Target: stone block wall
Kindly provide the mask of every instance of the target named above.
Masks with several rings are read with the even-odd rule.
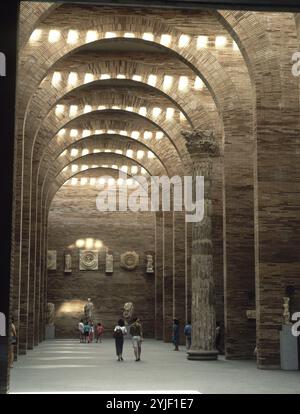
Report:
[[[48,291],[47,300],[55,304],[56,312],[55,321],[57,337],[71,337],[77,335],[77,324],[83,312],[83,307],[88,297],[92,298],[95,308],[95,322],[102,322],[108,336],[123,312],[123,307],[126,302],[133,302],[136,315],[140,317],[144,326],[144,336],[154,337],[155,309],[155,276],[146,274],[146,253],[155,251],[155,216],[151,213],[112,212],[100,213],[96,208],[97,189],[89,187],[73,187],[67,184],[58,193],[52,204],[49,216],[49,233],[48,250],[57,250],[57,271],[48,271]],[[76,241],[91,239],[99,242],[103,245],[99,248],[99,270],[93,271],[79,271],[79,252],[81,248],[77,248]],[[140,257],[139,265],[132,271],[125,270],[120,265],[120,255],[128,251],[136,251]],[[105,274],[105,267],[106,247],[114,255],[114,274]],[[64,274],[64,253],[70,253],[72,257],[72,275]]]

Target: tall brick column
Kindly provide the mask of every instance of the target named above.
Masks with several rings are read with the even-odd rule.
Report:
[[[185,245],[186,233],[185,212],[174,212],[173,217],[173,261],[174,295],[173,300],[174,316],[180,321],[180,344],[185,346],[185,337],[183,333],[183,328],[186,321],[186,247]]]
[[[184,131],[183,136],[185,137],[188,149],[193,161],[193,178],[195,183],[197,176],[204,176],[204,217],[202,221],[193,222],[192,261],[192,344],[191,348],[188,352],[188,359],[195,360],[213,360],[217,359],[218,352],[215,348],[216,332],[216,314],[215,291],[213,272],[212,229],[211,217],[212,213],[211,188],[213,157],[219,156],[219,150],[212,132],[203,132],[199,130],[195,130],[190,133]]]
[[[155,240],[155,339],[162,340],[163,338],[163,212],[157,212],[156,215]]]
[[[165,342],[171,342],[172,338],[172,323],[174,315],[173,306],[173,212],[163,212],[163,338]]]

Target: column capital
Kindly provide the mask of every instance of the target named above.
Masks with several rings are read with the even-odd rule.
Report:
[[[220,151],[218,143],[213,131],[211,130],[206,130],[194,129],[190,130],[182,131],[182,135],[186,142],[186,147],[189,152],[192,159],[206,158],[211,157],[220,157]]]

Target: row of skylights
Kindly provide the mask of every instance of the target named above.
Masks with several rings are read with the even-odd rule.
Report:
[[[143,107],[135,108],[131,106],[106,105],[94,106],[87,104],[83,106],[75,105],[68,105],[58,104],[55,108],[55,114],[59,117],[68,115],[71,118],[94,111],[99,110],[113,109],[116,110],[123,110],[136,113],[144,117],[149,116],[156,118],[163,117],[165,120],[170,121],[176,118],[180,120],[180,122],[186,122],[186,117],[182,112],[178,111],[171,107],[169,108],[163,109],[159,107],[154,107],[150,109]]]
[[[116,77],[118,79],[122,79],[133,80],[138,82],[142,82],[154,87],[160,84],[161,82],[161,86],[164,91],[168,91],[174,86],[181,92],[188,92],[192,88],[196,90],[203,90],[204,86],[204,83],[201,78],[197,76],[196,78],[192,79],[187,76],[177,76],[165,75],[162,80],[156,75],[152,74],[145,76],[140,75],[136,74],[130,77],[124,74],[117,74]],[[105,73],[96,76],[92,73],[87,73],[80,75],[76,72],[70,72],[66,75],[67,77],[67,82],[69,87],[75,87],[78,85],[90,83],[97,80],[106,80],[115,78],[111,74]],[[63,79],[63,73],[58,71],[53,73],[51,82],[54,87],[60,87],[61,83]]]
[[[95,130],[85,129],[81,130],[75,129],[67,129],[62,128],[57,134],[60,138],[68,136],[71,138],[75,139],[88,137],[93,135],[114,134],[120,135],[126,137],[130,137],[137,140],[140,139],[149,140],[155,138],[156,140],[160,140],[164,138],[164,133],[161,131],[151,132],[153,131],[146,131],[142,132],[135,130],[131,131],[125,130],[121,130],[103,129]]]
[[[213,47],[220,49],[230,46],[235,50],[238,50],[238,47],[234,41],[223,35],[211,36],[206,36],[202,35],[194,37],[186,34],[183,34],[176,38],[169,34],[163,34],[159,36],[154,35],[152,32],[144,32],[143,34],[131,32],[99,32],[95,30],[89,30],[84,32],[76,30],[70,30],[66,33],[62,33],[62,31],[57,29],[52,29],[48,31],[44,31],[41,29],[35,29],[30,38],[30,42],[33,44],[42,40],[44,40],[44,36],[46,36],[49,43],[54,44],[64,39],[69,45],[75,45],[82,42],[84,38],[85,43],[93,42],[102,39],[110,39],[118,37],[133,38],[141,39],[152,42],[155,41],[166,47],[177,46],[181,49],[189,47],[196,41],[196,48],[199,50],[204,48]]]
[[[124,155],[130,158],[138,157],[140,159],[146,157],[149,159],[154,159],[156,158],[155,154],[151,151],[141,151],[143,150],[135,151],[131,150],[133,149],[128,149],[125,151],[121,150],[101,149],[95,149],[92,151],[86,148],[80,150],[75,148],[74,148],[69,151],[65,150],[61,155],[62,156],[70,155],[72,157],[77,157],[100,153],[115,153],[120,155]]]
[[[81,185],[89,185],[94,186],[98,185],[119,186],[137,187],[140,185],[138,181],[132,178],[121,178],[115,179],[111,177],[110,178],[106,177],[97,178],[93,177],[85,177],[79,178],[73,177],[64,184],[67,185],[74,185],[72,186]]]
[[[77,173],[88,170],[88,169],[105,168],[109,168],[122,171],[124,173],[130,173],[134,175],[140,174],[144,175],[148,172],[143,167],[122,165],[122,166],[107,164],[98,164],[84,165],[73,164],[70,166],[68,166],[63,169],[63,172],[71,171],[73,173]]]

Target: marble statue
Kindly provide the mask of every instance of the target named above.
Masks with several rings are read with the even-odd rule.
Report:
[[[133,316],[134,310],[134,306],[132,302],[126,302],[124,306],[123,316],[124,318],[127,322],[131,320]]]
[[[290,298],[288,297],[283,297],[284,304],[283,305],[284,312],[283,313],[283,321],[284,325],[291,325],[290,319],[290,315],[289,306]]]
[[[84,308],[84,312],[86,320],[92,320],[93,322],[94,314],[94,305],[91,300],[91,298],[88,298],[88,302],[85,304]]]
[[[71,273],[72,271],[72,258],[70,254],[66,254],[65,257],[65,273]]]
[[[55,310],[55,306],[54,304],[49,302],[48,304],[47,302],[46,315],[46,324],[49,325],[54,325]]]
[[[154,273],[153,262],[153,256],[149,254],[147,256],[147,268],[146,272],[149,273]]]
[[[113,273],[113,255],[108,253],[107,251],[106,256],[106,273]]]

